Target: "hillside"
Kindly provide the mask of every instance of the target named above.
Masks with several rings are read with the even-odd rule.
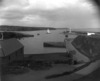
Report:
[[[15,38],[20,39],[26,37],[34,37],[34,35],[26,34],[14,32],[3,32],[3,39]],[[0,34],[0,38],[2,38],[1,32]]]
[[[98,36],[98,37],[94,35],[95,36],[81,36],[81,35],[77,37],[73,40],[72,45],[73,43],[73,45],[77,50],[91,59],[93,58],[97,58],[99,56],[100,57],[99,53],[100,55],[100,36]]]
[[[0,28],[1,31],[32,31],[41,30],[45,30],[50,29],[51,30],[55,30],[57,28],[49,27],[31,27],[19,26],[11,26],[5,25],[1,25]]]

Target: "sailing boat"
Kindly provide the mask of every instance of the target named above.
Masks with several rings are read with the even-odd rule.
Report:
[[[50,34],[51,33],[49,29],[47,29],[47,34]]]

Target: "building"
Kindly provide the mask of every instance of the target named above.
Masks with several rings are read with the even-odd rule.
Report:
[[[24,47],[17,39],[13,38],[12,39],[2,40],[0,40],[0,68],[2,65],[6,65],[11,62],[15,60],[20,60],[24,58]]]

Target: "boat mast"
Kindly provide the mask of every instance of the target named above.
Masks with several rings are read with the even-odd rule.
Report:
[[[50,33],[50,31],[51,30],[47,29],[47,33]]]

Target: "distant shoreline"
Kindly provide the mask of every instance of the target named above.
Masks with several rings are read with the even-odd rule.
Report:
[[[2,25],[1,27],[0,25],[0,30],[3,31],[31,31],[44,30],[50,29],[51,30],[56,30],[56,28],[50,27],[31,27],[19,26],[14,26]]]

